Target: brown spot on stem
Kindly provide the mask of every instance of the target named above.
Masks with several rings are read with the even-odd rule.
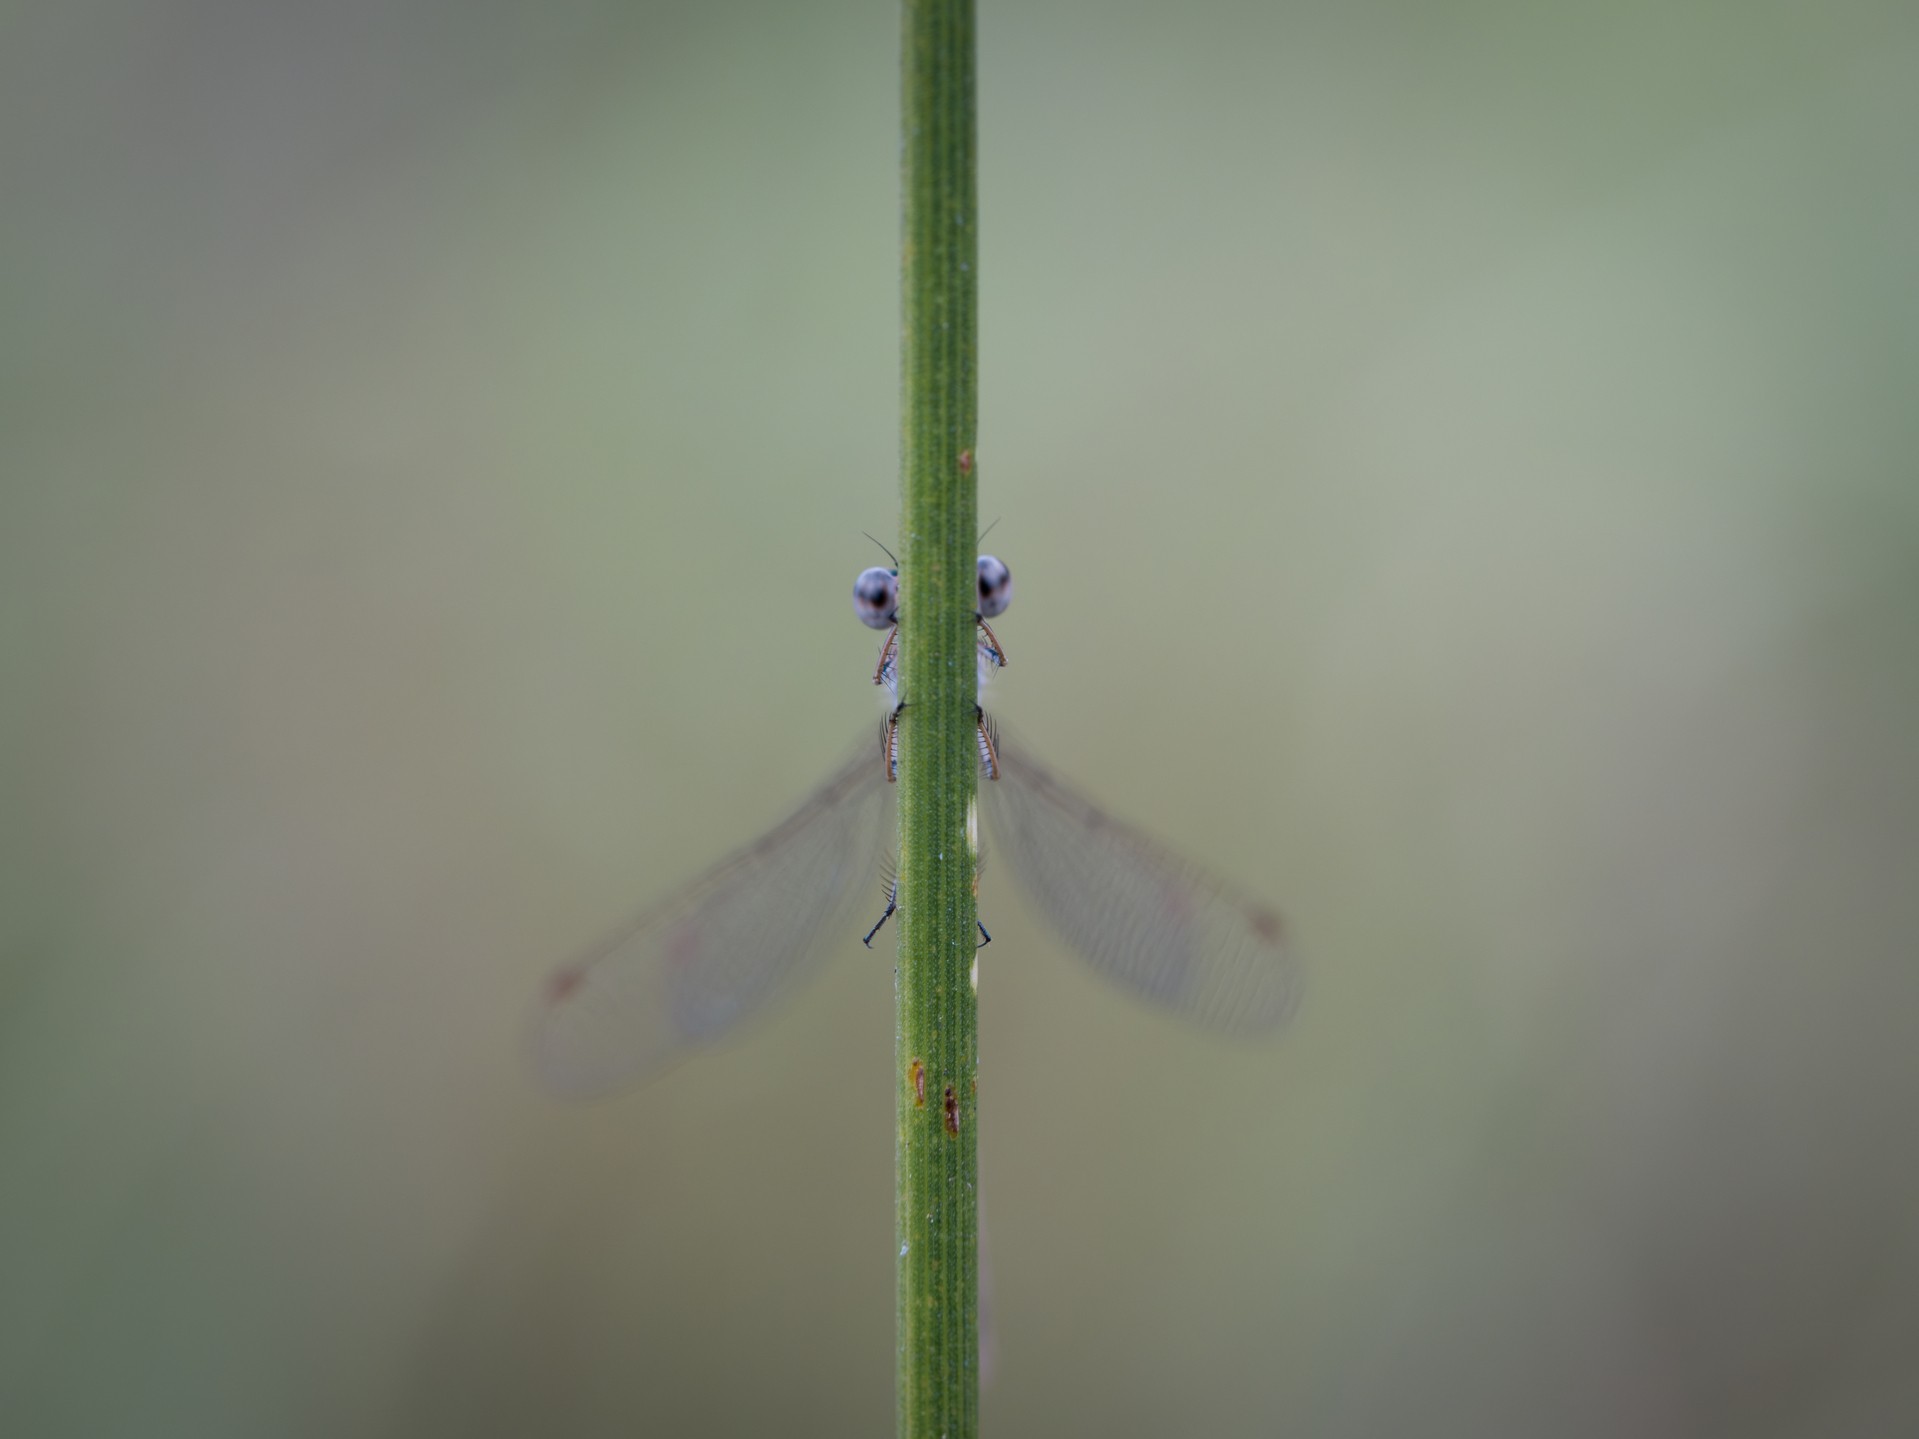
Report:
[[[909,1082],[913,1092],[916,1108],[924,1108],[926,1096],[926,1073],[924,1064],[920,1059],[914,1058],[909,1065]]]
[[[1279,915],[1269,909],[1255,908],[1249,914],[1250,923],[1256,935],[1267,942],[1273,944],[1280,943],[1283,931],[1283,925]]]
[[[585,972],[580,968],[568,968],[555,973],[549,980],[547,988],[547,999],[549,1003],[557,1004],[564,1001],[578,989],[584,980]]]
[[[970,449],[960,451],[958,462],[960,472],[962,476],[970,474],[973,464],[973,455]]]
[[[944,1091],[944,1124],[949,1135],[957,1137],[960,1132],[960,1118],[959,1101],[954,1087],[948,1084]]]

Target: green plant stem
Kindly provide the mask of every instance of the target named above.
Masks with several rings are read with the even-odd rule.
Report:
[[[900,718],[900,943],[897,985],[897,1416],[900,1435],[961,1438],[978,1434],[977,1015],[974,979],[976,854],[969,818],[976,784],[976,564],[977,276],[973,6],[970,0],[906,0],[903,9],[903,251],[901,696],[910,706]]]

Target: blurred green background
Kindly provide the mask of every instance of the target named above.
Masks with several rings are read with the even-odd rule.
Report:
[[[1228,1047],[1129,1002],[1064,954],[988,869],[981,1098],[995,1372],[984,1411],[993,1434],[1883,1435],[1919,1427],[1919,167],[1919,15],[1895,6],[987,4],[981,22],[982,513],[1019,582],[997,705],[1036,749],[1109,804],[1284,907],[1307,962],[1308,1002],[1283,1044]],[[897,516],[897,12],[887,5],[204,4],[10,6],[0,21],[0,1396],[10,1435],[884,1433],[892,1418],[891,972],[853,945],[791,1009],[622,1101],[566,1109],[534,1089],[521,1052],[530,999],[549,966],[784,812],[873,720],[873,647],[847,596]]]

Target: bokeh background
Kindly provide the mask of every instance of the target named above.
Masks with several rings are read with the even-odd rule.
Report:
[[[1232,1048],[1139,1007],[1082,969],[988,869],[982,1133],[995,1369],[984,1412],[994,1434],[1892,1435],[1919,1425],[1919,146],[1919,12],[1894,4],[1401,4],[987,4],[981,25],[982,510],[1019,582],[998,709],[1089,791],[1285,908],[1307,964],[1308,1002],[1282,1044]],[[0,16],[0,1405],[16,1435],[878,1434],[892,1416],[891,967],[852,945],[790,1009],[623,1100],[568,1109],[538,1092],[522,1059],[529,1002],[548,967],[783,813],[873,720],[872,649],[847,593],[897,516],[897,13],[887,4],[74,3]]]

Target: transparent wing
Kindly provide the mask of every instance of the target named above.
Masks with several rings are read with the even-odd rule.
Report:
[[[803,972],[831,932],[855,944],[863,927],[850,922],[851,900],[864,894],[879,908],[878,856],[893,807],[878,802],[886,786],[877,746],[866,744],[787,819],[621,928],[613,937],[550,976],[533,1027],[534,1062],[548,1086],[574,1098],[601,1095],[644,1079],[778,999]]]
[[[1001,735],[998,746],[1001,778],[978,784],[991,840],[1002,850],[996,872],[1011,871],[1064,940],[1102,973],[1133,992],[1216,1031],[1249,1036],[1270,1032],[1283,1023],[1296,1005],[1300,985],[1279,914],[1139,830],[1110,816]]]

